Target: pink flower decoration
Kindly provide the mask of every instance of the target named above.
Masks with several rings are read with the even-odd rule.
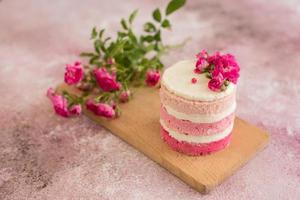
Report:
[[[64,76],[65,83],[69,84],[70,85],[76,84],[82,80],[84,75],[84,71],[82,66],[80,62],[78,61],[76,61],[73,65],[67,64],[66,66],[66,70]]]
[[[113,107],[108,104],[102,103],[95,103],[94,101],[90,100],[89,99],[86,103],[86,108],[91,111],[95,114],[99,116],[101,116],[107,118],[114,118],[116,114],[115,109],[114,111]]]
[[[240,68],[235,59],[233,55],[229,54],[227,54],[222,56],[221,65],[219,67],[221,70],[224,77],[225,78],[229,81],[235,84],[236,84],[239,77],[239,74]]]
[[[236,84],[238,80],[240,68],[233,55],[229,54],[221,55],[221,53],[217,51],[214,55],[210,56],[207,57],[207,61],[209,66],[208,71],[211,75],[212,79],[210,80],[208,85],[211,90],[216,91],[220,91],[223,85],[224,81],[228,80],[228,81],[233,83]]]
[[[196,78],[192,78],[191,81],[193,84],[197,83],[197,79]]]
[[[130,96],[131,95],[129,90],[125,91],[122,91],[119,98],[122,103],[123,101],[123,103],[128,101]]]
[[[102,90],[106,92],[115,91],[120,89],[121,85],[120,83],[116,81],[116,76],[115,74],[111,74],[105,69],[107,68],[101,67],[103,68],[98,68],[94,70],[94,74],[97,82],[99,86]]]
[[[199,73],[203,72],[204,69],[208,66],[208,62],[207,61],[208,55],[206,51],[206,50],[203,49],[201,52],[196,55],[197,59],[197,61],[195,67],[196,67],[194,71],[195,73]]]
[[[220,91],[225,80],[221,72],[222,71],[218,71],[220,70],[216,68],[212,73],[212,78],[208,83],[208,87],[213,91]]]
[[[53,107],[56,113],[57,114],[63,117],[68,117],[78,115],[81,113],[81,105],[73,105],[69,110],[68,105],[68,100],[61,95],[59,95],[55,94],[55,91],[51,88],[49,88],[47,92],[47,95],[48,97],[51,101],[53,105]]]
[[[148,86],[153,87],[159,82],[160,78],[160,74],[158,70],[151,70],[149,71],[148,71],[146,75],[146,79],[145,81]]]

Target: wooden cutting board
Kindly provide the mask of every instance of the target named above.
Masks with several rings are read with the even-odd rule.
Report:
[[[94,115],[84,108],[83,112],[89,117],[97,123],[101,125],[128,143],[192,187],[203,194],[208,192],[221,183],[265,147],[269,139],[269,135],[264,131],[252,125],[241,119],[236,118],[233,133],[233,137],[230,146],[224,150],[207,156],[193,157],[187,156],[171,150],[167,144],[163,142],[160,136],[159,114],[160,104],[158,88],[146,88],[142,87],[134,90],[133,99],[129,102],[121,105],[122,115],[118,119],[108,120],[102,118]],[[58,87],[59,90],[66,90],[74,94],[78,94],[77,90],[64,84]]]

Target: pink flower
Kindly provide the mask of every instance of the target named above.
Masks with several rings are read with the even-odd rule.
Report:
[[[69,110],[70,114],[75,115],[79,115],[81,113],[82,109],[80,104],[76,104],[78,105],[73,105],[72,108],[71,106]]]
[[[68,108],[68,103],[67,99],[60,95],[55,94],[55,91],[51,88],[49,88],[47,92],[47,95],[48,97],[51,101],[53,105],[53,107],[56,113],[57,114],[63,117],[68,117],[78,115],[81,113],[81,105],[73,105],[72,107]]]
[[[221,72],[224,78],[233,83],[236,84],[239,77],[239,74],[240,68],[235,59],[233,55],[229,54],[221,55],[220,52],[216,52],[214,55],[209,57],[208,60],[209,63],[215,66],[215,69],[218,69],[219,72]]]
[[[111,65],[115,64],[115,59],[113,58],[108,58],[107,60],[107,64]]]
[[[206,51],[206,50],[203,49],[201,52],[196,55],[197,59],[197,61],[195,67],[196,67],[194,71],[196,73],[202,73],[205,68],[209,65],[207,61],[208,55]]]
[[[94,101],[90,100],[89,99],[86,103],[86,108],[91,111],[95,114],[99,116],[101,116],[107,118],[114,118],[116,114],[115,109],[114,111],[113,107],[108,104],[102,103],[95,103]]]
[[[208,86],[210,90],[215,91],[220,91],[223,84],[225,80],[221,72],[217,69],[215,69],[212,73],[212,79],[208,82]]]
[[[119,98],[122,103],[123,101],[123,103],[128,101],[131,94],[129,90],[125,91],[122,91]]]
[[[220,52],[218,51],[216,51],[215,54],[214,54],[210,56],[208,56],[207,60],[210,65],[212,64],[215,65],[218,63],[219,63],[219,62],[222,57]]]
[[[160,74],[158,70],[149,70],[146,75],[146,79],[145,81],[148,86],[153,87],[159,82],[160,78]]]
[[[105,69],[107,68],[101,67],[103,68],[98,68],[94,70],[94,74],[97,82],[99,86],[103,91],[108,92],[118,90],[120,89],[121,85],[120,83],[116,81],[116,76],[115,74],[111,74]]]
[[[84,73],[83,67],[79,61],[76,61],[73,65],[67,64],[66,66],[66,70],[64,75],[64,79],[66,83],[70,85],[75,84],[79,82],[83,79]]]
[[[231,82],[235,84],[236,84],[239,77],[239,74],[240,68],[235,59],[233,55],[229,54],[225,54],[227,55],[222,56],[222,73],[224,77],[225,78]]]
[[[197,83],[197,79],[196,78],[192,78],[191,80],[192,84],[193,84]]]

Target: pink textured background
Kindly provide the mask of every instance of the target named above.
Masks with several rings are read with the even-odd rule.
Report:
[[[195,191],[134,149],[84,116],[67,120],[54,115],[49,102],[44,95],[47,88],[56,84],[62,80],[64,65],[76,59],[79,52],[90,48],[89,35],[93,24],[105,27],[111,33],[117,30],[120,17],[125,16],[135,8],[140,8],[140,14],[137,21],[138,26],[149,16],[151,10],[160,5],[165,5],[167,1],[135,0],[126,1],[118,0],[103,1],[97,0],[82,1],[10,0],[0,0],[0,127],[0,199],[59,199],[184,199],[260,199],[300,199],[300,27],[300,3],[296,0],[226,0],[222,1],[214,0],[189,1],[184,10],[172,17],[174,28],[167,39],[170,43],[177,42],[190,35],[192,39],[184,48],[164,57],[164,62],[167,66],[178,60],[191,57],[201,48],[216,49],[234,53],[242,66],[242,77],[239,82],[238,105],[238,115],[252,123],[269,131],[272,138],[271,142],[265,150],[209,195],[203,196]]]

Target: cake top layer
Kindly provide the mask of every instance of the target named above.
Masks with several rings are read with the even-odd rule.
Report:
[[[217,92],[212,91],[208,88],[208,84],[209,80],[204,74],[198,74],[194,73],[195,64],[195,60],[185,60],[177,63],[170,67],[165,70],[162,79],[162,85],[164,86],[171,92],[186,99],[200,101],[214,101],[225,97],[235,92],[236,85],[232,83],[230,83],[225,91]],[[193,84],[191,81],[193,78],[197,78],[197,82]]]

